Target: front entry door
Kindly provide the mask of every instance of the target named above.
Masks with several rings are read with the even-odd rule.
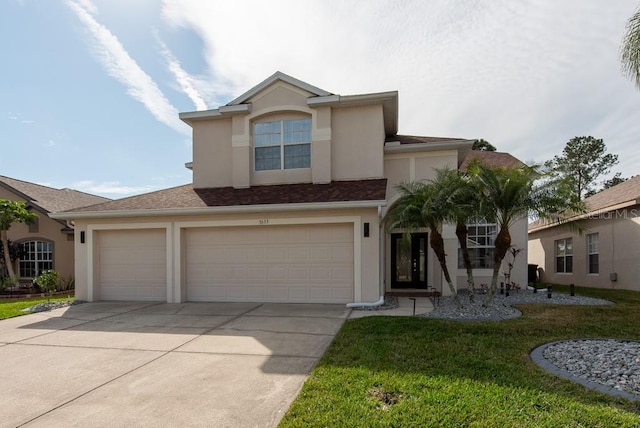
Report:
[[[412,233],[410,243],[402,242],[402,233],[393,233],[391,236],[391,288],[410,288],[427,289],[427,233]]]

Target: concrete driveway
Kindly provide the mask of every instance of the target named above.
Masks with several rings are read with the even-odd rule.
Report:
[[[0,410],[0,426],[54,427],[147,426],[269,427],[277,425],[309,374],[351,311],[342,305],[231,303],[188,303],[184,304],[101,302],[78,305],[63,309],[0,321],[0,383],[2,390]]]

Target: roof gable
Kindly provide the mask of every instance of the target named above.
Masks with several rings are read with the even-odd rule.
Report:
[[[0,176],[0,185],[11,191],[31,205],[36,206],[49,213],[62,211],[105,202],[111,199],[93,195],[67,188],[57,189],[4,176]]]
[[[315,96],[328,96],[333,94],[283,73],[278,71],[266,79],[227,104],[228,107],[245,103],[272,85],[280,81],[288,84],[310,93]]]

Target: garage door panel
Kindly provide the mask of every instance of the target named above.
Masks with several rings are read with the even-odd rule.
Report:
[[[329,224],[325,225],[274,226],[250,228],[200,228],[188,229],[185,233],[187,299],[194,301],[219,300],[242,300],[292,302],[322,302],[343,303],[353,301],[353,224]]]
[[[166,301],[167,297],[166,286],[166,244],[165,231],[161,229],[147,229],[143,230],[117,230],[99,231],[97,240],[98,254],[96,262],[98,298],[102,300]]]

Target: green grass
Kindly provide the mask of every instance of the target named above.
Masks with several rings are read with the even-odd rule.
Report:
[[[30,299],[12,300],[5,301],[0,299],[0,320],[14,317],[24,315],[31,313],[22,310],[40,303],[46,302],[48,298],[28,298]],[[68,297],[56,297],[51,299],[51,301],[66,301]]]
[[[523,316],[513,320],[493,322],[461,322],[413,317],[370,317],[347,321],[313,372],[281,423],[280,427],[431,427],[640,427],[640,404],[594,391],[546,372],[530,361],[529,354],[538,345],[557,340],[585,337],[640,339],[640,293],[632,292],[577,288],[577,294],[613,300],[615,305],[605,306],[520,305]],[[554,291],[565,290],[563,286],[554,286]]]

